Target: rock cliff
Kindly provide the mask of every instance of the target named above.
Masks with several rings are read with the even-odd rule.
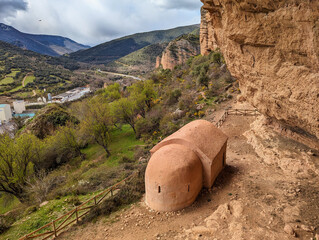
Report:
[[[161,57],[162,58],[157,58],[156,62],[156,67],[158,67],[160,62],[164,69],[174,69],[175,66],[178,65],[185,63],[189,57],[198,55],[200,52],[199,36],[198,35],[188,34],[190,35],[186,35],[182,36],[171,42],[169,44],[164,51]]]
[[[204,4],[202,11],[201,36],[201,50],[204,55],[218,46],[223,53],[229,69],[233,76],[239,80],[242,93],[247,99],[265,115],[301,134],[316,138],[317,141],[319,137],[319,14],[319,1],[302,0],[201,0]]]

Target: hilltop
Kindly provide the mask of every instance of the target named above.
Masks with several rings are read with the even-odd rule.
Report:
[[[199,28],[199,25],[192,25],[190,26],[180,27],[172,29],[139,33],[117,39],[101,44],[86,50],[83,50],[70,54],[70,58],[77,61],[96,64],[106,64],[112,61],[116,60],[140,49],[153,44],[169,42],[181,35],[191,32]]]
[[[106,65],[106,70],[127,73],[134,73],[138,74],[148,72],[155,69],[156,65],[156,58],[162,54],[166,47],[167,47],[168,43],[156,43],[158,44],[153,44],[145,47],[127,55],[121,58],[111,62]]]
[[[41,35],[29,34],[21,32],[11,26],[6,25],[0,22],[0,40],[17,46],[23,49],[31,50],[38,53],[47,55],[52,56],[58,56],[80,50],[89,48],[90,47],[78,43],[68,38],[63,37],[59,36],[45,35]]]

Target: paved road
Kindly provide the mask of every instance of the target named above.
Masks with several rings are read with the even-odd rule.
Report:
[[[130,75],[123,74],[112,72],[101,71],[100,69],[96,70],[101,73],[110,74],[112,75],[125,77],[132,78],[136,80],[142,81],[142,79],[138,77]]]

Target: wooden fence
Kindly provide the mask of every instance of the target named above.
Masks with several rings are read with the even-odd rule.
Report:
[[[31,233],[30,233],[19,239],[20,240],[39,239],[44,240],[49,239],[53,239],[58,236],[61,232],[74,223],[78,223],[80,219],[90,212],[91,208],[92,208],[100,204],[109,194],[112,196],[116,193],[114,192],[122,187],[121,186],[125,185],[126,181],[127,181],[136,176],[139,173],[135,172],[126,178],[116,184],[90,199],[86,201],[72,210],[60,217],[40,228]]]
[[[233,115],[250,116],[255,116],[259,115],[259,111],[258,113],[257,109],[253,110],[245,109],[226,109],[224,113],[220,119],[215,123],[216,127],[220,128],[222,125],[226,120],[228,116],[229,115]]]

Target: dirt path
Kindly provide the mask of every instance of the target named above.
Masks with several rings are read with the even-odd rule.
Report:
[[[25,77],[23,79],[22,83],[22,87],[25,87],[25,82],[26,78],[32,74],[33,73],[27,73]]]
[[[289,225],[300,239],[311,239],[319,229],[319,190],[318,177],[316,165],[319,161],[318,157],[308,155],[306,147],[265,130],[261,124],[252,129],[251,124],[255,121],[256,117],[229,116],[221,129],[229,136],[227,155],[227,166],[218,178],[212,189],[208,190],[203,189],[197,200],[191,207],[175,213],[161,213],[152,211],[146,207],[143,200],[138,203],[109,217],[102,217],[97,222],[75,227],[57,239],[104,239],[119,239],[123,240],[138,239],[209,239],[216,240],[231,239],[235,240],[258,239],[295,239],[295,237],[285,232],[284,227]],[[256,137],[255,132],[264,133],[264,137]]]

